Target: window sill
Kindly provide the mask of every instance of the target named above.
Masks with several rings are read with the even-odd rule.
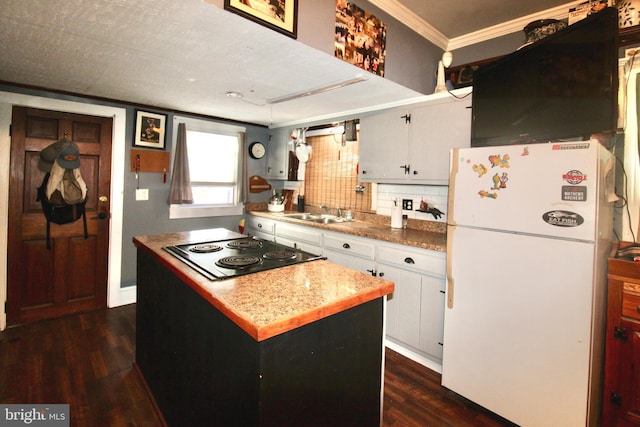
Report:
[[[224,216],[241,215],[244,213],[244,206],[241,204],[234,206],[197,206],[185,204],[186,205],[171,204],[169,212],[169,218],[173,219],[194,218]]]

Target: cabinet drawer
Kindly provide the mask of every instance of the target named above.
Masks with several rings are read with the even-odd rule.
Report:
[[[419,272],[444,277],[446,268],[445,258],[445,254],[440,252],[424,250],[422,251],[413,250],[408,247],[404,246],[378,245],[377,261],[383,263],[396,266],[405,269],[410,269]]]
[[[631,318],[636,320],[640,320],[640,294],[632,293],[623,291],[622,300],[622,316]]]
[[[283,237],[278,236],[275,240],[278,243],[297,249],[316,255],[322,255],[323,252],[322,247],[310,243],[298,241]]]
[[[284,222],[278,222],[276,230],[276,236],[281,237],[287,237],[296,241],[304,241],[318,246],[322,246],[322,231],[308,227],[292,225]]]
[[[326,248],[371,260],[373,260],[375,256],[375,246],[373,243],[346,235],[338,234],[325,234],[324,245]]]
[[[247,218],[245,226],[247,228],[253,229],[264,233],[273,235],[275,231],[275,222],[271,220],[263,218],[251,216]]]

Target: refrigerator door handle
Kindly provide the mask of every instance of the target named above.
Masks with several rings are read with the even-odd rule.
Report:
[[[447,241],[446,262],[446,271],[447,291],[446,289],[447,306],[449,309],[453,309],[454,299],[454,279],[452,273],[452,264],[453,234],[456,227],[449,226],[448,229]]]

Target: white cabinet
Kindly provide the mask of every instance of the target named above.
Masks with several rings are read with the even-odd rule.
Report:
[[[267,178],[286,180],[288,176],[289,151],[291,150],[290,138],[291,130],[286,128],[277,128],[279,129],[274,129],[270,132],[267,154]]]
[[[412,109],[407,162],[412,166],[408,178],[414,181],[425,181],[435,185],[447,185],[449,178],[449,161],[450,149],[456,147],[465,148],[470,147],[471,137],[471,96],[465,99],[449,98],[423,105]]]
[[[361,238],[341,233],[324,232],[323,254],[328,260],[355,270],[371,274],[375,273],[375,242],[369,239]]]
[[[245,225],[245,233],[250,236],[254,236],[260,238],[271,241],[275,241],[275,232],[276,222],[272,220],[260,217],[249,215],[246,220]]]
[[[469,147],[471,135],[471,95],[461,99],[448,95],[445,98],[441,96],[429,101],[407,107],[392,109],[361,117],[360,122],[360,180],[370,182],[399,183],[413,183],[439,185],[448,184],[449,158],[449,149],[456,147]]]
[[[301,225],[278,221],[271,221],[274,227],[275,241],[291,247],[295,247],[314,254],[326,256],[329,261],[364,273],[377,275],[395,283],[395,291],[387,297],[386,314],[386,330],[387,344],[397,351],[433,369],[439,370],[442,358],[442,347],[445,300],[445,253],[385,242],[373,239]],[[260,227],[252,222],[247,222],[253,227],[270,229],[267,222]],[[255,217],[259,225],[263,218]]]
[[[322,230],[317,229],[310,227],[300,226],[283,222],[278,222],[276,226],[276,236],[275,241],[279,243],[305,251],[317,255],[322,255],[323,253],[322,248],[323,234]]]
[[[407,163],[408,135],[409,125],[407,121],[408,112],[406,108],[398,108],[360,117],[360,152],[359,177],[361,181],[385,182],[392,181],[406,181],[406,176],[404,167]]]
[[[376,260],[378,275],[395,283],[394,293],[388,298],[387,313],[387,336],[401,344],[409,346],[419,353],[440,364],[442,357],[443,324],[445,300],[445,257],[444,253],[390,244],[378,244],[377,249]]]

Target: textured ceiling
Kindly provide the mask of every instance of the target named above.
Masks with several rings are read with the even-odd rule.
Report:
[[[389,105],[422,95],[388,80],[378,77],[208,3],[223,3],[216,0],[52,0],[44,3],[40,0],[1,0],[0,5],[0,81],[4,81],[163,108],[274,126],[289,124],[311,119],[318,120],[344,113],[371,109],[377,105]],[[535,1],[535,8],[527,1],[470,0],[463,4],[445,0],[371,0],[373,4],[387,3],[388,12],[394,17],[394,9],[408,7],[440,32],[453,37],[499,20],[513,18],[534,9],[555,5],[555,1]],[[366,81],[336,90],[282,103],[273,103],[269,101],[346,81],[363,75]],[[228,90],[245,94],[242,99],[226,97]]]

